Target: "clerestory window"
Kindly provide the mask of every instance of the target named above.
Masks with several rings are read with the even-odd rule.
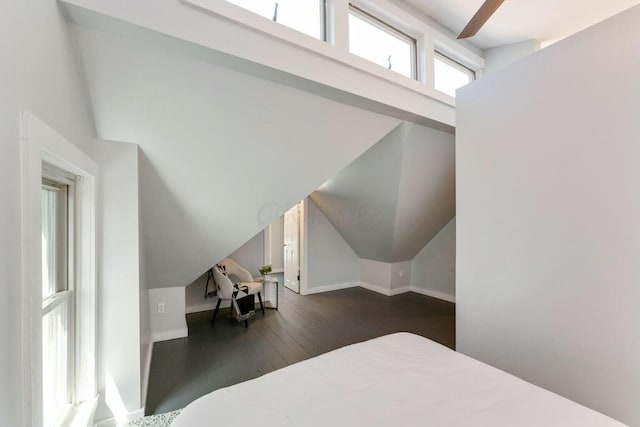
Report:
[[[416,40],[381,20],[351,4],[349,15],[349,52],[390,70],[415,80],[417,75],[416,64]]]
[[[324,0],[226,0],[229,2],[250,11],[263,17],[286,26],[320,40],[325,40],[325,7]]]

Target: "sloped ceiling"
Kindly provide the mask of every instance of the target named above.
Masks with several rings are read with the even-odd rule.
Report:
[[[412,123],[404,122],[347,167],[310,195],[313,200],[360,257],[385,262],[395,262],[411,260],[455,215],[455,147],[453,135]]]
[[[593,0],[541,0],[529,1],[507,0],[500,7],[478,34],[469,40],[477,46],[483,49],[505,45],[533,39],[545,45],[558,41],[640,3],[640,0],[617,0],[613,1]],[[455,33],[459,33],[485,0],[394,0],[394,2],[409,4],[423,14],[431,17]]]
[[[361,258],[381,260],[388,260],[393,257],[392,246],[395,224],[395,219],[402,163],[402,144],[403,124],[391,132],[373,147],[313,193],[311,197],[333,225]]]
[[[336,102],[293,88],[222,67],[206,50],[151,37],[123,37],[83,27],[76,27],[79,55],[85,70],[99,134],[104,139],[139,143],[140,149],[140,217],[145,271],[150,288],[186,286],[214,264],[232,252],[290,207],[354,160],[399,124],[399,120]]]

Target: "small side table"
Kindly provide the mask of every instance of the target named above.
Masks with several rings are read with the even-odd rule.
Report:
[[[263,284],[265,296],[266,294],[267,284],[271,284],[275,285],[276,291],[276,302],[275,306],[270,302],[265,302],[264,306],[265,308],[278,310],[279,302],[279,284],[277,278],[271,277],[267,280],[265,280],[261,277],[253,279],[254,281]]]

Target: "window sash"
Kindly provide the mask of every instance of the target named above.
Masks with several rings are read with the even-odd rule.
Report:
[[[438,91],[449,95],[455,97],[455,89],[463,86],[471,82],[476,79],[476,72],[472,69],[457,61],[447,56],[436,50],[434,53],[434,88]],[[452,69],[467,77],[467,82],[456,87],[450,86],[439,81],[438,70],[438,62],[451,69]],[[453,93],[448,92],[450,89],[454,89]]]
[[[24,312],[25,330],[32,331],[23,341],[24,369],[38,376],[26,377],[22,384],[20,411],[31,425],[42,425],[43,406],[42,379],[42,276],[39,266],[41,262],[41,198],[43,166],[52,164],[75,179],[74,202],[70,204],[75,210],[73,237],[70,243],[75,245],[74,267],[69,270],[75,276],[70,282],[73,287],[74,300],[73,305],[75,325],[75,377],[73,407],[68,413],[63,425],[85,425],[89,422],[97,400],[97,342],[96,314],[97,310],[96,231],[96,198],[98,167],[96,162],[29,111],[20,111],[21,168],[22,174],[21,205],[25,227],[20,228],[26,260],[22,265],[21,284],[23,290],[20,302]]]
[[[67,290],[69,286],[69,226],[69,186],[59,183],[43,177],[42,192],[42,225],[43,277],[42,296],[44,300],[59,291]]]
[[[476,80],[476,71],[471,68],[466,66],[463,64],[436,50],[434,53],[435,57],[440,60],[463,72],[469,76],[471,81]]]
[[[46,247],[47,252],[54,250],[55,254],[46,258],[43,253],[43,268],[53,268],[55,272],[55,284],[46,290],[43,283],[42,318],[42,347],[43,355],[42,362],[43,384],[42,392],[43,404],[43,424],[47,427],[57,427],[68,415],[76,402],[76,377],[75,368],[77,346],[74,284],[75,272],[75,212],[77,208],[75,203],[76,197],[75,176],[43,162],[42,175],[43,204],[42,208],[43,224],[43,239],[46,235],[45,228],[53,226],[53,232],[49,231],[49,241],[43,242],[43,251]],[[47,192],[49,193],[51,205],[45,206]],[[47,261],[55,266],[46,266]]]
[[[418,73],[417,64],[417,40],[411,36],[396,28],[379,18],[356,6],[350,3],[349,6],[349,14],[354,16],[370,24],[380,30],[401,41],[405,42],[410,48],[410,57],[411,79],[417,80]],[[392,69],[391,71],[396,71]],[[405,74],[397,73],[403,75]]]
[[[43,309],[42,323],[43,323],[42,339],[43,359],[42,363],[43,373],[43,426],[48,427],[57,427],[66,417],[73,405],[74,349],[73,341],[74,337],[73,331],[74,323],[72,306],[73,302],[73,291],[61,291],[45,300],[46,305]]]
[[[280,20],[273,20],[275,8],[275,4],[278,3],[280,17],[282,12],[281,8],[287,6],[285,2],[284,6],[281,1],[273,0],[270,2],[263,0],[259,2],[261,7],[255,7],[255,0],[253,5],[245,0],[225,0],[228,2],[245,10],[289,28],[306,35],[322,41],[327,41],[327,23],[326,0],[314,0],[317,4],[318,12],[317,33],[309,31],[299,26],[293,25],[289,22]],[[296,2],[299,0],[290,0]],[[266,6],[270,6],[267,10]]]

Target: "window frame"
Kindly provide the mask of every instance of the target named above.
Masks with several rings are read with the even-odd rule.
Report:
[[[65,205],[64,211],[65,219],[65,224],[64,231],[66,235],[66,239],[64,247],[64,256],[66,260],[64,267],[66,290],[74,290],[74,281],[75,277],[74,273],[75,259],[75,197],[75,176],[56,167],[47,162],[43,162],[42,169],[42,185],[50,187],[59,191],[64,187],[65,193],[64,199]],[[59,291],[56,285],[56,293]]]
[[[23,414],[29,414],[27,425],[43,425],[43,368],[42,293],[42,193],[43,161],[75,176],[75,225],[73,241],[76,253],[73,266],[75,299],[72,308],[75,312],[73,323],[76,349],[69,357],[75,358],[73,371],[76,380],[71,395],[72,401],[62,425],[85,425],[90,422],[97,403],[97,326],[96,215],[96,178],[98,174],[97,164],[82,151],[28,111],[20,111],[20,125],[22,214],[22,283],[23,331],[29,331],[22,343],[23,362],[26,374],[23,378],[22,400]]]
[[[412,36],[397,28],[382,19],[353,3],[349,2],[348,15],[354,14],[357,17],[369,23],[375,27],[402,41],[408,42],[410,49],[411,77],[410,77],[392,70],[390,70],[402,76],[407,77],[418,82],[418,40]],[[349,53],[373,63],[373,62],[350,51],[350,44],[348,47]]]
[[[327,43],[329,43],[329,20],[328,13],[329,13],[328,9],[327,0],[318,0],[319,4],[320,12],[320,17],[321,37],[320,41]]]
[[[437,89],[436,88],[435,61],[435,59],[439,60],[464,73],[470,76],[470,83],[476,80],[478,76],[478,74],[476,70],[456,60],[437,49],[434,49],[433,53],[434,55],[434,62],[433,85],[434,89],[440,93],[451,96]]]
[[[417,114],[437,120],[445,120],[447,126],[454,126],[454,112],[443,113],[441,104],[454,108],[456,99],[433,88],[433,50],[437,49],[475,70],[477,79],[482,78],[485,61],[480,50],[460,42],[433,23],[395,6],[387,0],[326,0],[327,42],[322,41],[282,26],[275,25],[268,20],[228,2],[219,0],[181,0],[186,4],[213,15],[231,23],[247,35],[247,43],[238,43],[236,51],[242,57],[249,58],[256,63],[278,71],[293,75],[358,96],[363,96],[376,102],[388,103],[398,109],[406,109],[405,98]],[[374,64],[349,52],[348,12],[350,3],[369,12],[417,40],[417,79],[406,79],[407,75],[382,71],[387,67]],[[299,61],[286,60],[267,54],[274,45],[296,53],[311,60]],[[378,78],[393,84],[393,91],[400,89],[410,91],[407,98],[398,93],[391,98],[376,88]],[[203,39],[197,37],[193,39],[210,48],[225,51],[229,48],[221,40],[225,38]],[[363,81],[360,86],[347,84],[346,80]],[[345,80],[335,77],[344,70]],[[267,36],[253,39],[254,32]],[[227,30],[221,28],[220,34],[224,35]],[[195,36],[184,33],[187,38]]]
[[[241,10],[252,14],[260,18],[301,34],[303,35],[322,42],[329,42],[329,25],[327,0],[317,0],[318,4],[320,18],[319,27],[320,37],[318,38],[280,22],[264,16],[252,10],[237,4],[230,0],[224,0],[224,1]]]
[[[76,322],[74,306],[75,306],[75,300],[73,291],[69,290],[60,291],[46,299],[46,303],[43,302],[42,318],[41,322],[43,322],[46,316],[58,308],[66,304],[69,330],[67,336],[67,359],[66,363],[67,371],[67,379],[66,386],[67,390],[66,403],[65,407],[55,425],[65,424],[64,420],[68,419],[71,412],[76,404],[76,364],[77,338],[75,332],[76,328],[75,326]],[[43,418],[43,425],[45,421]]]
[[[75,250],[76,222],[76,194],[75,175],[62,169],[58,168],[43,160],[42,165],[42,187],[49,187],[65,193],[62,199],[63,207],[56,209],[57,213],[64,213],[64,218],[56,218],[56,222],[64,223],[62,229],[64,237],[64,243],[62,251],[63,260],[56,259],[56,264],[64,264],[64,284],[56,283],[54,293],[47,296],[42,295],[42,320],[57,308],[65,304],[68,318],[67,345],[67,380],[66,384],[68,404],[61,420],[66,419],[76,402],[76,386],[77,382],[76,359],[78,351],[78,339],[76,332],[78,320],[76,315],[75,284],[75,269],[77,254]]]

